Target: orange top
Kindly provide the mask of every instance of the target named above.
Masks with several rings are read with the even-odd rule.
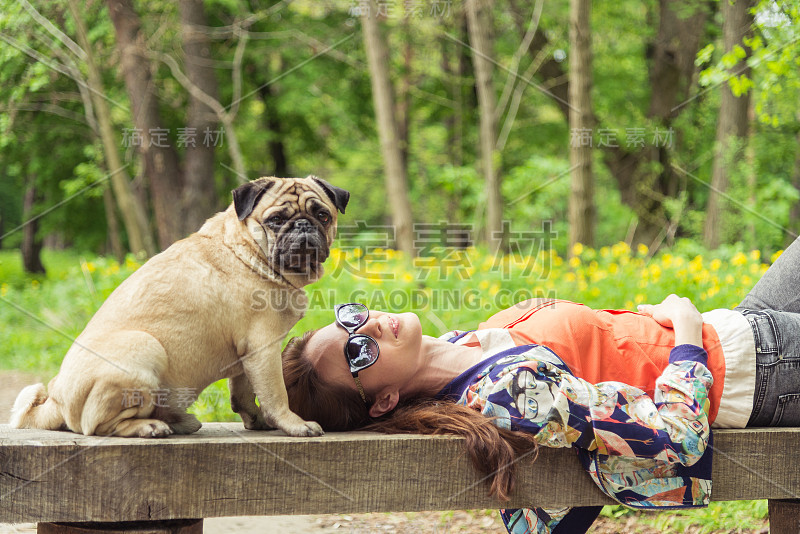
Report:
[[[663,327],[650,317],[639,313],[621,310],[594,310],[584,305],[561,300],[530,299],[498,313],[479,325],[478,329],[495,328],[509,329],[516,342],[538,343],[552,349],[569,367],[576,376],[593,383],[616,381],[640,388],[652,397],[657,379],[669,363],[669,353],[674,346],[674,334],[671,328]],[[725,361],[717,333],[711,325],[703,324],[703,345],[708,354],[708,367],[714,378],[714,383],[709,392],[710,409],[709,422],[713,423],[718,412],[725,374]]]

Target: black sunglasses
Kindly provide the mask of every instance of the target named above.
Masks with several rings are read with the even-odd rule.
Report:
[[[349,335],[344,347],[344,353],[352,375],[355,381],[362,400],[367,403],[365,392],[359,378],[358,373],[374,364],[377,360],[380,352],[377,341],[368,335],[354,333],[357,329],[363,326],[369,320],[369,310],[365,305],[357,303],[335,305],[335,319],[337,324],[347,331]]]

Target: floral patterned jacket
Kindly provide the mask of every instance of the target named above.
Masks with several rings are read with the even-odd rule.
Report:
[[[542,447],[574,447],[584,468],[603,492],[624,505],[636,508],[650,509],[707,506],[711,490],[711,434],[708,419],[709,404],[706,396],[714,380],[706,366],[707,354],[701,346],[681,345],[671,351],[669,364],[657,381],[653,399],[637,388],[619,382],[589,383],[574,375],[555,353],[542,345],[515,345],[504,329],[488,329],[475,332],[487,357],[481,363],[459,376],[437,395],[441,398],[450,398],[494,418],[498,427],[531,432]],[[549,510],[537,509],[500,510],[510,534],[549,533],[571,509]],[[441,337],[455,343],[469,332],[452,332]]]

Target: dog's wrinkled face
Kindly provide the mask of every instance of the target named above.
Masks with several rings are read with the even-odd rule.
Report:
[[[337,210],[343,213],[350,197],[348,192],[313,176],[303,178],[261,178],[243,185],[233,191],[235,209],[239,220],[243,221],[271,267],[283,275],[306,284],[318,279],[322,273],[321,265],[329,255],[329,248],[336,234]]]

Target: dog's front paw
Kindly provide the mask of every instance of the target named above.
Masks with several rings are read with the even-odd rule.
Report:
[[[266,422],[262,414],[258,414],[254,416],[249,414],[244,413],[240,413],[243,423],[245,428],[249,430],[273,430],[274,428]]]
[[[324,434],[322,427],[318,423],[311,421],[302,421],[302,419],[300,424],[296,424],[281,426],[280,429],[290,436],[299,437],[311,437],[320,436]]]

